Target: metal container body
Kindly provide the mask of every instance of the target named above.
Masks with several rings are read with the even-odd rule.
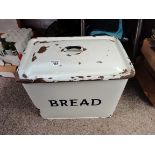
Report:
[[[104,118],[112,116],[113,113],[117,105],[121,95],[123,91],[127,81],[127,79],[123,79],[119,80],[97,81],[92,81],[70,82],[48,83],[25,84],[23,84],[23,85],[34,104],[40,111],[41,116],[46,119],[61,119],[84,118],[100,118],[98,117]]]
[[[128,79],[134,76],[135,72],[132,64],[119,40],[113,37],[104,36],[102,37],[75,37],[41,38],[32,39],[29,43],[18,68],[18,80],[23,83],[23,85],[35,105],[40,111],[42,117],[47,119],[64,118],[75,118],[106,117],[110,117],[113,113],[117,105],[126,83]]]

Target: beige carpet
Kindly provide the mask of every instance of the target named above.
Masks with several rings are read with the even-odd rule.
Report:
[[[21,84],[17,83],[12,79],[6,79],[0,78],[0,134],[155,134],[155,109],[151,106],[143,95],[138,85],[135,81],[129,81],[121,98],[116,110],[114,114],[111,118],[101,119],[103,118],[95,119],[88,119],[66,120],[53,120],[51,121],[47,120],[43,120],[39,115],[38,110],[34,107],[32,103]]]

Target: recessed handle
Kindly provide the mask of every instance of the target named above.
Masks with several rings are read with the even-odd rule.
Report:
[[[66,46],[68,47],[64,47],[68,50],[74,49],[81,50],[82,47],[80,46]]]
[[[73,52],[78,52],[76,51],[82,52],[86,50],[87,49],[80,46],[67,46],[60,51],[64,52],[68,52],[66,51]]]

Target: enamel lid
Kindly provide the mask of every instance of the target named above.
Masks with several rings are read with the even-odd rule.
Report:
[[[120,79],[129,78],[134,76],[135,72],[134,68],[127,55],[122,45],[119,40],[113,37],[106,36],[102,36],[96,37],[88,36],[90,37],[51,37],[47,38],[47,37],[31,39],[29,42],[19,66],[17,71],[18,73],[18,77],[19,81],[28,82],[47,82],[70,81],[93,80],[99,80]]]

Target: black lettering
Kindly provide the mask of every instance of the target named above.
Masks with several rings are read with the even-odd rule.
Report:
[[[61,106],[69,106],[65,103],[67,103],[67,100],[59,100],[61,104]]]
[[[52,107],[55,106],[53,107],[59,106],[56,100],[49,100],[50,103]]]
[[[79,105],[73,103],[77,103],[77,99],[70,99],[71,105],[72,106],[77,106]]]
[[[95,106],[101,104],[101,100],[100,99],[92,99],[92,106]],[[95,105],[95,100],[99,103],[97,103]]]
[[[89,104],[86,99],[83,99],[81,103],[80,102],[80,106],[85,105],[87,105],[88,107]]]

